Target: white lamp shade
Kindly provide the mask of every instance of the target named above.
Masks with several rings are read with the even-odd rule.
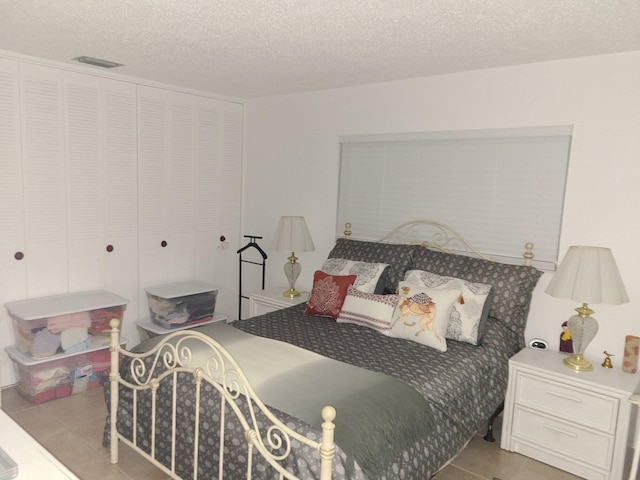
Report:
[[[271,250],[279,252],[298,252],[313,251],[315,248],[305,221],[304,217],[300,216],[282,216],[278,224],[271,247]]]
[[[586,246],[571,246],[554,275],[545,292],[556,298],[563,298],[585,303],[622,304],[629,301],[624,285],[611,250],[607,248]]]

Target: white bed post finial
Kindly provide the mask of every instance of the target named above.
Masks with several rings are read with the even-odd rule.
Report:
[[[346,221],[345,226],[344,235],[346,239],[349,239],[352,233],[351,228],[351,223],[347,222]]]
[[[116,438],[117,434],[116,424],[119,390],[118,382],[119,374],[119,353],[120,333],[119,329],[120,321],[115,318],[110,321],[111,332],[110,337],[110,372],[109,374],[110,388],[110,460],[112,464],[118,463],[118,442]]]
[[[527,242],[525,245],[525,253],[523,254],[524,260],[524,265],[529,266],[531,266],[534,255],[533,251],[534,245],[532,242]]]
[[[336,417],[336,411],[334,407],[330,406],[325,406],[322,410],[322,416],[323,420],[322,427],[322,440],[319,448],[319,452],[321,457],[321,480],[331,480],[332,476],[332,462],[335,455],[336,449],[334,442],[334,435],[335,425],[333,422]]]

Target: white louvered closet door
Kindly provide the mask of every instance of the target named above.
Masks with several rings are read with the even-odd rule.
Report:
[[[196,278],[220,287],[216,309],[235,319],[239,292],[238,283],[238,257],[236,253],[242,243],[240,236],[241,213],[242,145],[242,105],[210,99],[198,98],[197,114],[198,120],[196,179]],[[219,248],[221,236],[225,238],[227,248]]]
[[[69,284],[70,291],[105,289],[129,299],[122,334],[128,339],[137,340],[135,322],[137,315],[137,176],[136,139],[136,92],[133,84],[83,74],[64,72],[65,150],[68,206]]]
[[[242,113],[240,105],[198,96],[138,86],[138,144],[140,301],[139,305],[141,319],[149,315],[144,287],[170,282],[196,279],[219,286],[217,310],[229,314],[237,298],[237,249],[239,245],[240,212]],[[225,236],[229,246],[226,250],[218,248],[220,236]]]
[[[149,315],[143,287],[171,281],[197,279],[221,286],[217,310],[232,315],[237,305],[237,250],[240,244],[240,219],[242,135],[242,105],[119,81],[90,74],[82,74],[0,57],[0,384],[4,386],[15,382],[12,364],[3,348],[15,342],[12,325],[3,305],[10,301],[75,291],[103,288],[129,299],[122,333],[134,344],[139,339],[134,321]],[[217,248],[221,234],[229,241],[227,250]]]
[[[51,68],[23,63],[20,66],[21,74],[22,160],[23,164],[26,234],[27,296],[32,297],[63,293],[68,290],[68,268],[66,216],[67,206],[64,152],[62,71]]]
[[[62,75],[60,70],[1,59],[0,64],[0,101],[3,105],[0,109],[0,160],[2,199],[0,206],[1,215],[0,266],[0,305],[16,300],[66,292],[68,288],[65,173],[64,160]],[[0,359],[0,381],[3,386],[16,382],[11,362],[2,348]],[[15,343],[13,328],[3,307],[0,318],[2,322],[0,342],[2,347]]]
[[[10,318],[3,306],[8,301],[25,298],[27,292],[26,261],[22,256],[26,249],[23,186],[23,172],[21,158],[18,65],[16,61],[0,59],[0,386],[12,383],[14,378],[13,367],[4,349],[15,342]]]
[[[223,140],[218,151],[219,158],[216,179],[211,183],[215,190],[215,209],[217,220],[213,241],[201,246],[201,249],[209,249],[214,258],[213,277],[213,283],[220,286],[222,290],[218,304],[219,309],[233,319],[237,318],[239,288],[238,281],[238,256],[236,252],[248,240],[241,238],[242,161],[243,112],[241,105],[227,102],[216,102],[221,126],[219,130]],[[220,235],[225,236],[229,246],[227,250],[217,248]]]
[[[191,97],[161,89],[146,87],[138,87],[138,191],[139,213],[139,298],[140,318],[149,316],[144,288],[169,282],[193,279],[194,265],[194,110],[189,101]]]

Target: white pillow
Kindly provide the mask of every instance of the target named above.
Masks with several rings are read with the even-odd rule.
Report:
[[[450,315],[446,333],[446,338],[477,345],[483,334],[491,303],[490,299],[491,285],[471,282],[453,277],[441,276],[424,270],[411,270],[405,273],[405,281],[434,289],[461,289],[462,295],[459,300],[455,303]]]
[[[352,323],[371,328],[387,335],[390,329],[391,321],[398,299],[398,295],[381,295],[363,292],[350,285],[341,310],[336,320],[338,323]]]
[[[393,315],[389,336],[414,341],[444,352],[447,348],[445,335],[450,314],[454,304],[462,294],[460,289],[432,289],[401,280],[398,290],[398,302]]]
[[[332,275],[356,275],[357,279],[354,285],[358,290],[367,293],[383,293],[381,292],[376,292],[376,287],[381,276],[385,270],[390,265],[379,263],[369,263],[338,258],[328,258],[323,264],[321,270]]]

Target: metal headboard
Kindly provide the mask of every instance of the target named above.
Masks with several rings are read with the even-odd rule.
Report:
[[[474,248],[458,231],[451,227],[438,221],[428,220],[415,220],[406,222],[398,226],[377,241],[383,243],[390,243],[418,245],[447,253],[467,255],[493,261],[497,261]],[[534,257],[533,250],[533,243],[527,241],[523,255],[525,265],[530,266]],[[344,235],[348,240],[352,234],[352,225],[348,221],[345,225]]]

